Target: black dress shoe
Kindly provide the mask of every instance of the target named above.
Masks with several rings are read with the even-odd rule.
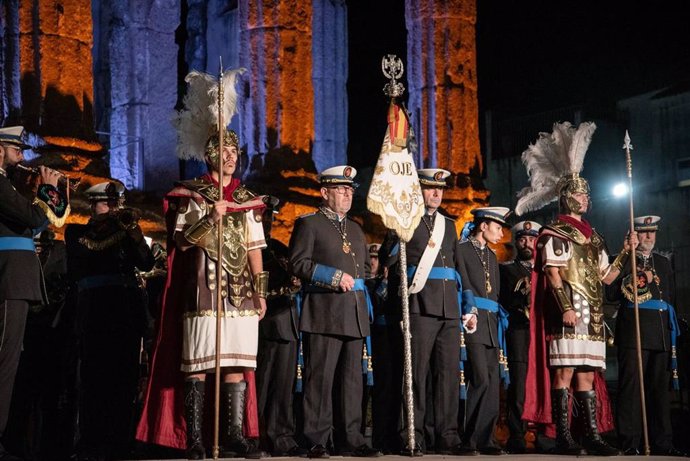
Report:
[[[653,450],[652,449],[651,454],[657,456],[661,456],[682,457],[686,457],[690,456],[688,453],[684,452],[673,447],[670,448],[662,450]]]
[[[640,455],[640,451],[639,453],[638,449],[632,447],[624,450],[623,453],[624,456],[636,456]]]
[[[400,456],[417,457],[423,456],[424,453],[419,443],[416,443],[414,449],[411,450],[408,445],[400,451]]]
[[[368,457],[372,458],[384,456],[378,449],[370,447],[366,445],[362,445],[353,450],[352,456],[357,457]]]
[[[314,446],[308,451],[307,457],[312,458],[318,458],[323,459],[330,458],[330,456],[328,450],[322,445],[318,444]]]
[[[484,455],[495,456],[505,455],[506,453],[503,449],[499,447],[490,446],[488,447],[479,448],[479,450],[480,454]]]
[[[516,445],[512,445],[514,446],[507,446],[506,448],[506,452],[510,454],[523,454],[527,453],[527,449],[526,446]]]
[[[303,458],[308,456],[309,450],[296,445],[292,447],[286,451],[280,452],[274,452],[272,456],[279,457],[299,457]]]
[[[479,450],[467,446],[461,445],[457,445],[459,446],[454,447],[452,451],[452,454],[458,456],[479,456],[480,454]]]

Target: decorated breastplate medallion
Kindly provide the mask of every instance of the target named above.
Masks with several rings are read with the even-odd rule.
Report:
[[[244,300],[252,297],[251,283],[247,269],[247,236],[244,212],[228,213],[225,217],[224,215],[222,266],[228,274],[229,289],[223,291],[223,297],[228,296],[235,307],[239,308]],[[216,232],[210,232],[199,242],[211,260],[218,261]]]

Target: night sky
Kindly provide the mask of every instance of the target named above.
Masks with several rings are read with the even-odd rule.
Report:
[[[478,0],[477,34],[479,95],[480,112],[489,109],[518,116],[574,104],[593,102],[605,103],[690,79],[690,15],[682,11],[684,4],[680,1],[638,2],[601,0],[596,1]],[[350,59],[348,87],[349,97],[349,162],[358,167],[374,165],[385,128],[386,99],[381,90],[386,81],[380,71],[380,58],[387,53],[394,53],[406,60],[406,35],[403,0],[378,0],[374,2],[348,2]]]

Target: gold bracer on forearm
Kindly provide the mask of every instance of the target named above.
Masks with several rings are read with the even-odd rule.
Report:
[[[269,273],[268,271],[263,271],[253,275],[254,289],[257,294],[260,298],[266,298],[268,293],[268,289]]]
[[[214,224],[209,221],[206,217],[202,217],[200,220],[188,228],[184,233],[184,237],[192,244],[196,244],[207,235],[210,231],[214,229]]]
[[[617,255],[612,264],[613,267],[618,269],[619,272],[622,272],[625,265],[626,265],[630,252],[629,250],[623,250]]]
[[[558,306],[563,314],[564,313],[569,310],[573,310],[573,306],[568,296],[563,287],[552,288],[552,290]]]

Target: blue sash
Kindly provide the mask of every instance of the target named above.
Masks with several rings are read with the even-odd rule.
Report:
[[[669,324],[671,332],[671,363],[673,387],[676,391],[680,389],[677,367],[677,358],[676,345],[677,337],[680,333],[679,327],[675,310],[673,306],[663,300],[653,299],[638,304],[638,308],[642,309],[662,311],[668,311],[669,317]],[[629,308],[634,308],[634,303],[629,301],[628,301],[625,306]]]
[[[366,335],[362,358],[362,373],[366,375],[367,379],[367,386],[373,386],[373,377],[372,356],[371,337]],[[335,290],[319,287],[311,284],[303,288],[302,292],[295,295],[296,307],[299,319],[301,316],[301,310],[304,293],[335,293]],[[363,292],[366,300],[369,320],[371,324],[374,320],[373,304],[363,278],[354,279],[355,284],[352,291],[359,291]],[[299,335],[298,350],[297,379],[294,391],[298,393],[302,392],[302,371],[304,367],[304,361],[301,331]]]
[[[500,374],[506,388],[510,382],[507,358],[508,357],[507,352],[506,333],[509,323],[508,319],[509,315],[507,311],[499,304],[497,302],[487,298],[479,297],[474,297],[476,308],[497,314],[498,326],[499,360]]]
[[[35,252],[35,245],[33,239],[24,237],[0,237],[0,251],[8,251],[13,250],[28,251]]]

